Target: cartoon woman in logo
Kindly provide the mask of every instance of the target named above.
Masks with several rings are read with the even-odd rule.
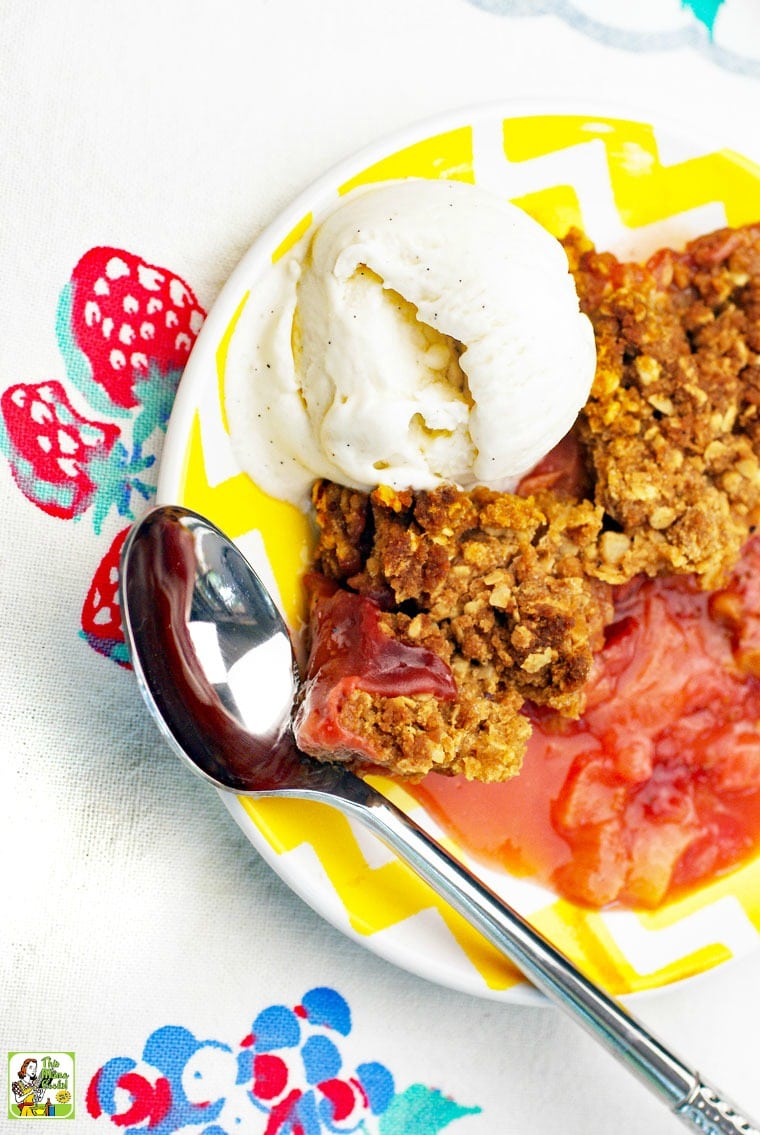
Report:
[[[37,1061],[33,1058],[27,1058],[22,1063],[18,1072],[19,1079],[12,1083],[12,1089],[21,1117],[32,1117],[40,1114],[37,1108],[46,1090],[46,1085],[42,1081],[42,1077],[37,1075]]]

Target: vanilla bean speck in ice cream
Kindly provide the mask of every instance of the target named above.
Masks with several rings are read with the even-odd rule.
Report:
[[[593,328],[581,311],[562,245],[525,212],[489,191],[459,181],[408,179],[350,193],[278,267],[249,316],[250,353],[226,394],[234,454],[262,488],[275,496],[303,503],[315,478],[324,477],[354,488],[371,489],[378,484],[427,490],[447,481],[468,490],[478,483],[508,491],[566,434],[587,398],[596,368]]]

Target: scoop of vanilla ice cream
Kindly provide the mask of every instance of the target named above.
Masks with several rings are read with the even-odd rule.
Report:
[[[290,302],[283,307],[278,325],[260,336],[267,363],[255,413],[247,413],[233,431],[240,457],[263,487],[275,495],[297,499],[318,475],[364,490],[382,484],[423,489],[448,481],[467,489],[478,483],[509,490],[566,434],[587,399],[595,371],[595,346],[591,324],[579,310],[577,294],[561,244],[521,209],[478,187],[456,181],[411,179],[353,193],[320,224],[293,274]]]

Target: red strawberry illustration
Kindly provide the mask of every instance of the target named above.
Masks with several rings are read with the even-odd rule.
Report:
[[[55,381],[34,384],[17,384],[6,389],[0,397],[0,447],[9,459],[14,479],[26,497],[51,516],[75,520],[92,506],[95,531],[99,533],[103,519],[114,504],[120,515],[131,517],[130,504],[133,489],[147,499],[153,490],[136,476],[154,462],[152,457],[129,462],[126,451],[119,441],[120,428],[112,423],[89,420],[78,413],[70,403],[64,387]]]
[[[122,625],[118,590],[120,553],[129,529],[128,525],[115,538],[95,571],[82,609],[81,620],[82,635],[93,649],[123,666],[129,668],[129,658]]]
[[[71,378],[94,407],[102,412],[115,408],[130,410],[142,404],[145,416],[134,442],[138,448],[156,425],[165,426],[173,394],[205,315],[188,285],[177,276],[126,251],[110,247],[96,247],[89,250],[76,265],[70,283],[62,292],[57,321],[58,340]]]

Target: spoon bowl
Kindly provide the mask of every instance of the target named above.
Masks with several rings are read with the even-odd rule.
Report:
[[[299,752],[290,726],[300,678],[287,626],[261,581],[233,543],[209,521],[179,505],[154,508],[132,528],[123,547],[120,574],[120,598],[125,635],[140,689],[156,721],[175,752],[195,771],[220,789],[250,796],[287,796],[325,801],[360,822],[393,849],[429,885],[675,1112],[698,1130],[729,1135],[760,1135],[760,1129],[744,1118],[613,999],[591,981],[514,910],[384,796],[341,764],[317,762]]]
[[[131,660],[141,691],[169,744],[187,765],[218,788],[241,794],[283,794],[328,790],[340,769],[312,761],[298,753],[291,729],[291,713],[300,682],[288,627],[261,581],[234,544],[205,519],[182,508],[168,506],[151,511],[131,531],[123,549],[120,574],[121,606]]]

